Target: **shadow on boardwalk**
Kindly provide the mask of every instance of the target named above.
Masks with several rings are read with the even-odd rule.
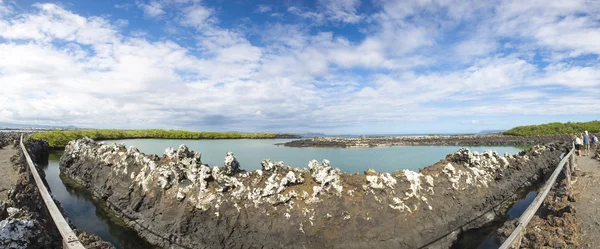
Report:
[[[577,157],[577,164],[581,172],[581,175],[573,185],[573,189],[580,194],[579,199],[574,203],[577,218],[582,222],[581,227],[582,232],[581,239],[581,248],[600,248],[600,162],[588,156]]]

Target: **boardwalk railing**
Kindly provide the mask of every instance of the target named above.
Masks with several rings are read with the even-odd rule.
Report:
[[[23,135],[21,135],[20,144],[21,148],[26,159],[28,165],[27,170],[33,178],[41,196],[52,218],[62,237],[63,241],[63,247],[67,249],[86,249],[81,243],[76,235],[71,228],[54,202],[52,198],[44,184],[23,142]]]
[[[544,201],[551,188],[552,188],[556,181],[558,176],[563,170],[567,180],[567,186],[570,186],[570,181],[571,173],[574,169],[574,149],[571,149],[569,153],[564,156],[553,173],[543,186],[538,192],[537,196],[521,216],[518,221],[518,225],[516,228],[506,240],[498,249],[520,248],[522,235],[525,234],[525,230],[528,224]]]

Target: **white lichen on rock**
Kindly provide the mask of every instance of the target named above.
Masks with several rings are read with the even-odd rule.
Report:
[[[284,166],[283,162],[272,162],[271,159],[266,159],[261,162],[261,164],[262,170],[267,171],[276,171],[276,170],[284,167]]]
[[[32,241],[41,231],[36,220],[30,218],[30,215],[22,214],[22,210],[10,207],[6,209],[9,216],[5,219],[0,221],[0,248],[13,248],[17,249],[24,248],[28,248],[28,247]]]
[[[311,160],[308,165],[310,169],[311,175],[314,181],[321,184],[317,194],[323,191],[328,191],[332,188],[336,190],[336,194],[341,195],[343,189],[342,182],[340,176],[341,172],[339,168],[334,168],[330,167],[329,161],[325,159],[320,165],[317,160]],[[312,195],[315,196],[315,194]]]
[[[471,152],[469,149],[463,148],[458,151],[450,156],[449,155],[450,160],[458,165],[462,165],[465,170],[460,170],[451,163],[448,163],[443,170],[448,179],[452,184],[452,188],[456,190],[462,190],[470,185],[478,187],[488,187],[490,182],[494,181],[496,173],[510,167],[509,162],[507,158],[499,155],[493,151],[485,151],[481,154],[477,152]]]
[[[397,181],[391,174],[387,173],[381,173],[378,175],[367,175],[366,178],[367,182],[367,186],[374,189],[382,189],[385,187],[387,187],[394,190],[396,183],[397,185]]]

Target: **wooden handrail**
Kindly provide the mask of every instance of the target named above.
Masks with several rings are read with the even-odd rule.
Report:
[[[29,173],[33,176],[35,183],[44,202],[52,218],[62,237],[63,243],[64,248],[71,249],[86,249],[81,243],[78,238],[69,225],[58,208],[55,203],[44,184],[23,142],[23,136],[21,134],[20,145],[27,161]]]
[[[546,182],[536,197],[521,216],[518,221],[518,225],[516,228],[506,240],[498,249],[509,249],[518,238],[519,242],[521,238],[521,233],[524,232],[526,227],[537,211],[544,201],[548,193],[555,183],[558,176],[563,169],[569,158],[573,156],[574,149],[572,149],[567,155],[562,158],[554,172]]]

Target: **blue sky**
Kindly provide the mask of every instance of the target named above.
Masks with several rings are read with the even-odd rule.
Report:
[[[168,128],[198,130],[214,130],[351,133],[447,133],[505,129],[518,125],[563,121],[585,121],[598,119],[600,112],[600,2],[580,0],[566,1],[483,1],[460,0],[393,1],[385,0],[238,1],[165,0],[137,1],[0,1],[0,122],[24,123],[106,128]]]

